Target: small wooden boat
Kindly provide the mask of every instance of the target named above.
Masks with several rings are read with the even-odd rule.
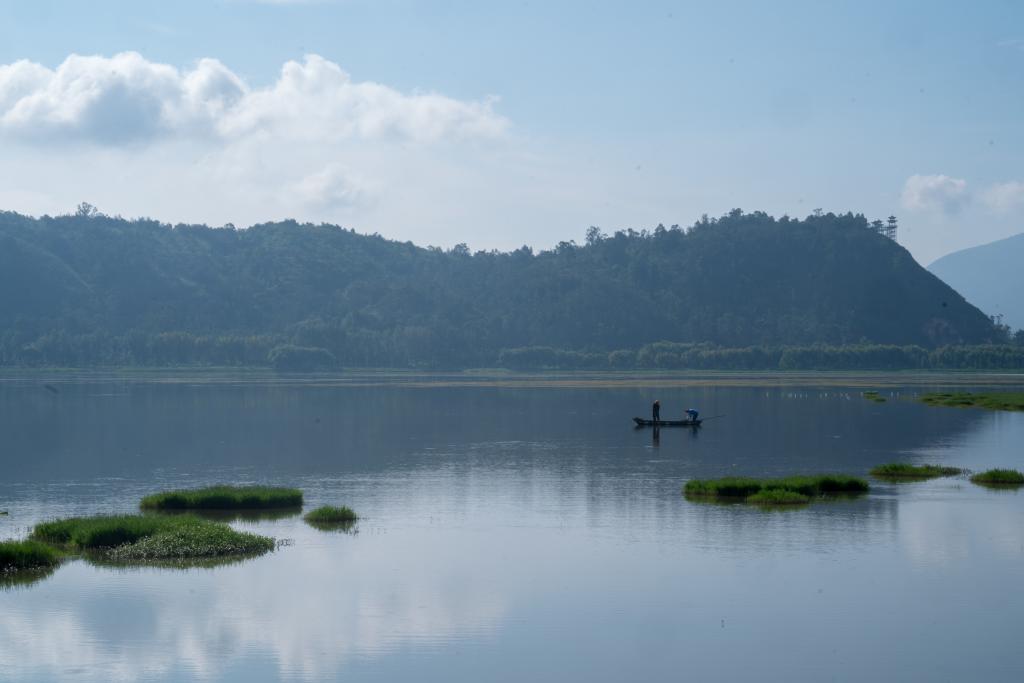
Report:
[[[659,420],[657,421],[645,419],[638,417],[633,417],[637,427],[655,426],[656,427],[698,427],[702,424],[702,419],[691,420],[687,419],[681,420]]]

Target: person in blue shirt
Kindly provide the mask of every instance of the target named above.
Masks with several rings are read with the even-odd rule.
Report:
[[[686,417],[690,422],[696,422],[700,413],[696,409],[690,408],[685,411]]]

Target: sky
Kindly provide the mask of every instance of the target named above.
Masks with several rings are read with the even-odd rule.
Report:
[[[537,2],[420,2],[412,0],[178,0],[172,3],[0,1],[0,208],[33,215],[69,213],[83,200],[112,215],[240,227],[280,219],[331,223],[418,244],[481,249],[547,248],[563,240],[580,240],[592,224],[606,231],[690,223],[737,208],[802,217],[816,209],[900,218],[899,241],[924,265],[947,253],[1024,231],[1024,3],[1009,0],[965,2]]]

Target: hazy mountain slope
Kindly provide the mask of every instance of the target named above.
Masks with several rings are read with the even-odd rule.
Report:
[[[929,269],[962,294],[970,302],[989,315],[1004,314],[1003,322],[1015,329],[1024,328],[1024,233],[1006,239],[952,253],[937,260],[930,265]]]
[[[597,350],[635,347],[657,340],[711,342],[725,346],[867,342],[926,345],[987,342],[993,334],[988,319],[939,279],[919,266],[905,249],[868,229],[863,217],[824,215],[802,221],[736,212],[717,220],[704,220],[690,228],[590,236],[586,245],[565,244],[537,255],[526,249],[504,253],[422,248],[324,225],[266,224],[240,230],[80,216],[35,219],[0,213],[0,250],[5,253],[0,323],[10,349],[47,334],[151,335],[166,332],[211,335],[286,334],[302,345],[327,348],[340,359],[387,348],[386,357],[459,364],[491,361],[502,348],[536,345]]]

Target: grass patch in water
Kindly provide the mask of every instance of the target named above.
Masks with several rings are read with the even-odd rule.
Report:
[[[813,499],[846,494],[859,494],[869,491],[869,486],[866,481],[852,476],[828,474],[830,475],[799,475],[776,479],[760,479],[741,477],[731,477],[709,480],[691,480],[685,484],[683,491],[687,497],[728,501],[743,500],[750,503],[765,503],[774,496],[779,502],[788,497],[796,502],[795,495],[805,499],[798,502],[808,502]]]
[[[335,506],[325,505],[312,510],[303,517],[307,522],[316,523],[334,523],[353,522],[357,521],[358,517],[354,511],[346,506],[337,507]]]
[[[261,486],[240,486],[219,485],[200,489],[172,491],[154,494],[144,497],[139,506],[147,510],[258,510],[302,507],[303,495],[299,489]]]
[[[340,507],[325,505],[311,511],[304,516],[304,520],[311,526],[322,531],[340,531],[346,533],[353,532],[358,517],[355,512],[346,506]]]
[[[960,468],[935,465],[931,464],[917,465],[906,463],[890,463],[871,468],[870,474],[878,478],[896,480],[919,480],[960,475],[965,471]]]
[[[0,542],[0,573],[19,572],[25,570],[37,570],[56,566],[62,561],[62,554],[57,549],[35,540],[11,540]]]
[[[684,493],[688,496],[722,498],[745,498],[763,489],[763,481],[751,478],[737,477],[726,477],[712,480],[702,480],[696,479],[688,481],[684,487]]]
[[[149,515],[120,515],[62,519],[36,525],[31,535],[33,540],[82,551],[100,551],[114,561],[143,561],[153,559],[175,559],[260,554],[275,548],[273,539],[235,530],[225,524],[189,515],[171,516]]]
[[[77,550],[82,550],[113,547],[129,543],[178,526],[190,523],[195,518],[179,517],[164,517],[152,515],[112,515],[62,519],[39,523],[34,528],[31,534],[33,540]]]
[[[980,394],[968,392],[958,392],[956,393],[928,393],[921,396],[920,401],[929,405],[952,407],[979,407],[993,410],[1016,411],[1024,411],[1024,392],[1006,393],[994,393]]]
[[[1024,474],[1018,471],[1010,469],[997,469],[999,468],[971,475],[970,480],[974,483],[986,486],[1005,487],[1015,487],[1024,486]]]
[[[878,391],[872,391],[866,391],[862,392],[862,396],[866,399],[875,402],[879,403],[883,403],[887,401],[886,397],[881,396]]]
[[[763,489],[749,496],[744,501],[748,503],[767,506],[796,505],[806,504],[811,502],[811,497],[797,492],[783,489]]]
[[[114,548],[107,553],[107,557],[114,562],[142,562],[156,560],[181,560],[191,558],[205,558],[263,554],[274,549],[275,543],[273,539],[246,532],[239,532],[226,525],[204,520],[195,520],[199,522],[163,531],[131,543]]]

